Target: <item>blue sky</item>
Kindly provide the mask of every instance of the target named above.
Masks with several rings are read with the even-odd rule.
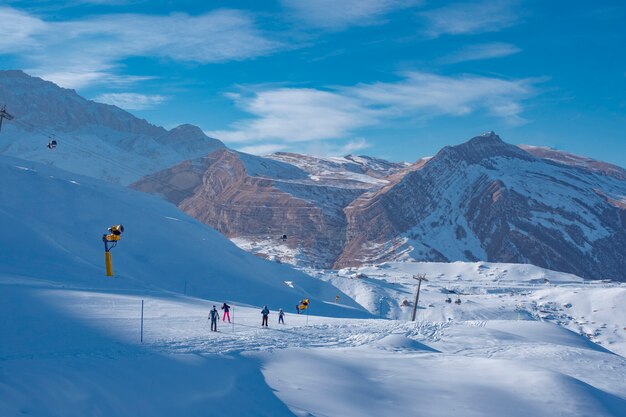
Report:
[[[412,161],[491,129],[497,131],[506,142],[549,146],[626,166],[626,7],[622,1],[578,1],[500,0],[452,2],[417,0],[266,0],[262,1],[120,0],[3,0],[0,10],[0,69],[20,69],[79,92],[88,98],[117,105],[151,122],[168,128],[191,122],[233,148],[259,154],[288,151],[321,155],[365,154],[397,161]]]

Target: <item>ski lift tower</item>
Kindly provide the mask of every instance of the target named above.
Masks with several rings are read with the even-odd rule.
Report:
[[[2,123],[3,119],[12,120],[14,119],[14,117],[6,111],[6,106],[2,106],[2,107],[0,110],[0,129],[1,131]]]
[[[413,275],[413,279],[419,280],[418,281],[418,285],[415,298],[412,315],[412,321],[415,321],[416,317],[416,312],[419,299],[419,295],[422,281],[428,281],[426,278],[426,273],[421,273],[423,274]]]

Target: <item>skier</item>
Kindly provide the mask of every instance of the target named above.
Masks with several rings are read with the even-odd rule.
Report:
[[[262,326],[268,327],[268,316],[270,312],[266,305],[265,305],[262,311],[261,310],[262,318]]]
[[[231,323],[229,311],[231,307],[225,302],[224,302],[222,307],[220,308],[225,311],[224,312],[223,314],[222,321],[225,321],[226,318],[228,318],[228,323]]]
[[[300,306],[299,302],[296,306],[297,315],[298,314],[300,314]]]
[[[211,331],[213,331],[217,332],[217,321],[219,318],[219,314],[217,310],[215,305],[213,305],[213,307],[210,311],[208,318],[209,319],[211,320]]]
[[[279,314],[278,323],[281,324],[281,323],[284,324],[284,312],[282,308],[280,308],[278,314]]]

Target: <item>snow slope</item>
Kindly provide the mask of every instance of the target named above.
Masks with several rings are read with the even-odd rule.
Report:
[[[183,214],[172,205],[155,197],[93,179],[7,157],[0,157],[0,176],[7,185],[0,189],[0,227],[10,238],[0,242],[0,274],[32,277],[79,286],[106,288],[159,288],[206,298],[231,300],[252,305],[268,304],[272,308],[294,304],[304,296],[320,302],[316,310],[318,314],[361,316],[367,315],[355,302],[346,301],[344,309],[324,302],[334,300],[337,289],[283,265],[265,261],[242,251],[220,234]],[[119,274],[113,279],[104,277],[103,245],[101,238],[107,227],[121,222],[127,229],[117,248],[112,249],[114,269]],[[293,281],[293,286],[286,285],[284,281]]]
[[[412,276],[424,274],[428,280],[422,283],[417,317],[421,320],[440,322],[482,320],[538,320],[552,322],[570,330],[621,355],[626,356],[626,314],[623,308],[626,303],[626,284],[617,282],[589,281],[573,275],[544,269],[531,265],[520,264],[470,263],[459,262],[447,263],[392,262],[374,266],[333,271],[310,271],[322,279],[332,283],[371,311],[380,316],[405,320],[411,317],[417,282]],[[458,299],[462,304],[454,303]]]
[[[623,416],[626,409],[626,359],[609,352],[578,335],[553,324],[535,321],[457,321],[447,322],[339,319],[287,313],[285,326],[278,325],[275,310],[270,315],[270,328],[261,330],[259,309],[235,306],[235,325],[219,323],[217,333],[209,333],[206,312],[213,302],[157,291],[79,290],[28,279],[15,282],[3,276],[0,280],[0,317],[13,317],[0,322],[0,331],[12,342],[0,344],[0,415],[75,416],[99,415],[204,416],[230,415],[247,416],[379,416],[383,415],[462,416]],[[145,302],[144,340],[140,343],[140,300]]]

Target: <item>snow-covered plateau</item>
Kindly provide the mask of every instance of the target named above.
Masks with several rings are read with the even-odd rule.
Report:
[[[32,162],[0,156],[0,226],[4,232],[0,247],[0,416],[320,416],[626,416],[626,284],[586,281],[577,277],[526,265],[478,263],[393,263],[335,271],[300,271],[247,254],[211,228],[181,213],[174,205],[143,193]],[[126,230],[112,254],[115,277],[104,277],[102,234],[110,225],[122,222]],[[208,310],[227,301],[233,306],[231,323],[219,321],[217,333],[209,331]],[[415,322],[409,320],[416,282],[412,277],[425,273]],[[303,297],[312,300],[308,314],[295,314],[295,306]],[[269,328],[260,327],[263,304],[271,308]],[[285,325],[278,324],[278,307],[286,310]]]

